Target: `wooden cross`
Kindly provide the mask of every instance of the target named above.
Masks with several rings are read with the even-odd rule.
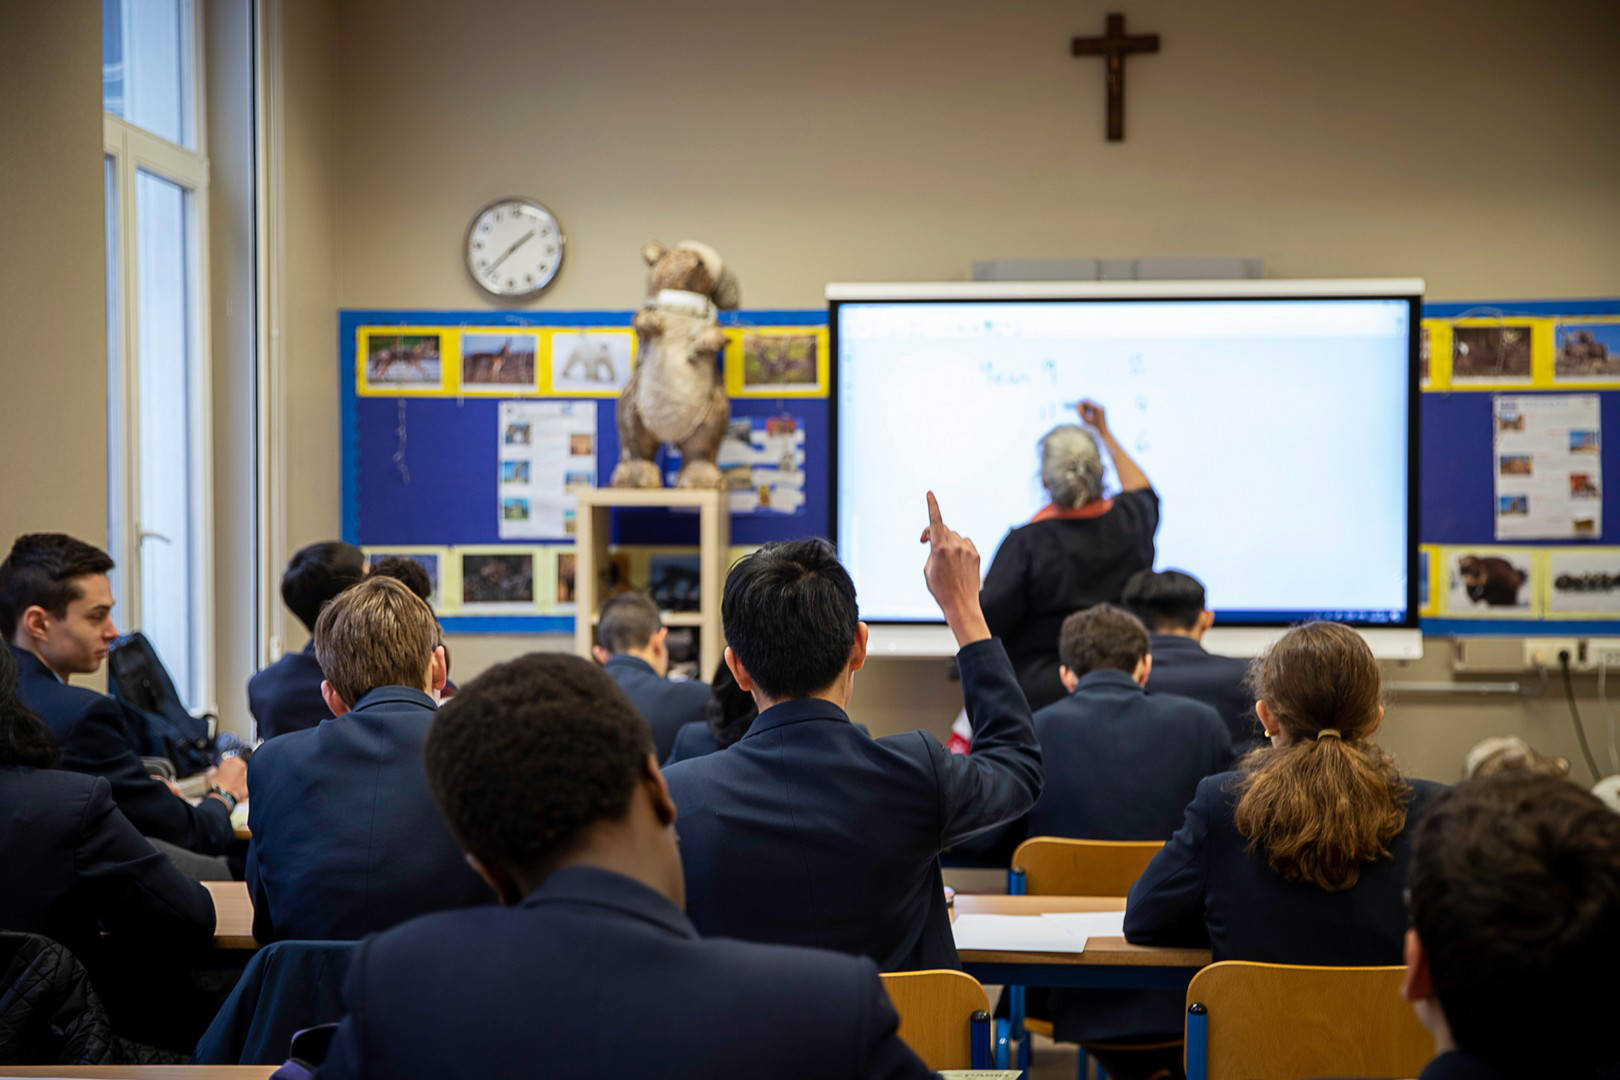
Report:
[[[1159,49],[1159,38],[1157,34],[1127,36],[1124,32],[1124,15],[1110,12],[1106,18],[1106,36],[1098,38],[1073,38],[1072,56],[1106,55],[1108,141],[1122,141],[1124,137],[1123,122],[1124,96],[1124,58],[1131,53],[1156,53]]]

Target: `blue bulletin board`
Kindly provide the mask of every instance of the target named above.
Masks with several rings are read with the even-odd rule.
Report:
[[[503,401],[555,401],[595,416],[594,483],[605,486],[620,454],[614,415],[618,388],[566,389],[548,350],[565,337],[587,331],[609,341],[620,335],[629,356],[633,311],[536,312],[347,310],[340,312],[339,340],[342,441],[342,537],[373,555],[398,552],[424,561],[435,575],[441,622],[451,632],[569,632],[573,626],[572,606],[545,592],[555,586],[555,556],[572,551],[572,541],[562,537],[513,541],[501,537],[503,477],[499,427]],[[790,512],[760,506],[732,514],[731,543],[740,547],[828,532],[830,498],[825,454],[828,426],[825,309],[723,311],[719,322],[728,334],[721,360],[734,423],[777,431],[785,423],[802,437],[801,471],[802,501]],[[463,604],[458,596],[460,560],[505,551],[533,554],[535,604],[491,613],[485,605]],[[623,548],[696,548],[697,516],[652,509],[615,512],[611,543]],[[514,384],[497,387],[465,381],[477,371],[474,341],[532,335],[536,351]],[[750,378],[754,341],[784,340],[810,348],[809,365],[776,372],[777,382]],[[660,462],[671,476],[679,463],[666,452]],[[423,338],[435,342],[431,351],[415,353]],[[383,348],[399,354],[390,365]]]
[[[1604,439],[1597,455],[1604,484],[1620,484],[1620,299],[1425,305],[1419,519],[1427,591],[1422,628],[1430,634],[1620,634],[1620,503],[1601,491],[1601,529],[1581,538],[1498,541],[1493,412],[1498,394],[1596,394]],[[618,456],[614,390],[581,390],[556,378],[561,362],[550,349],[572,331],[629,336],[633,311],[532,312],[343,310],[339,330],[344,538],[373,554],[396,551],[440,563],[438,579],[446,591],[461,587],[456,566],[467,552],[533,552],[539,590],[556,588],[542,568],[572,546],[566,537],[515,542],[500,537],[502,468],[497,440],[503,400],[559,401],[595,414],[594,482],[605,485]],[[732,542],[739,547],[811,535],[830,536],[826,311],[820,308],[721,313],[728,340],[721,361],[734,419],[760,427],[784,423],[803,435],[802,500],[793,512],[755,508],[732,515]],[[1469,553],[1506,559],[1528,570],[1522,604],[1512,611],[1454,610],[1448,601],[1459,558]],[[442,623],[453,632],[569,632],[574,624],[570,606],[539,596],[531,611],[469,611],[454,596],[438,596]],[[462,362],[482,335],[534,333],[537,345],[529,382],[505,388],[464,384]],[[430,332],[441,337],[436,385],[426,386],[372,380],[366,350],[377,334],[408,342]],[[621,549],[696,547],[697,519],[667,510],[617,511],[611,541]],[[775,336],[810,342],[811,364],[782,386],[757,379],[751,344]],[[1616,586],[1589,611],[1571,612],[1555,586],[1573,550],[1590,555],[1589,582],[1611,572]],[[1501,351],[1492,377],[1482,378],[1459,346],[1480,331],[1505,330],[1521,347]]]

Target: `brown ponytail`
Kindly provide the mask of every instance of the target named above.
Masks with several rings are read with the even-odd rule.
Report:
[[[1397,772],[1393,759],[1369,739],[1380,719],[1381,687],[1377,664],[1361,635],[1337,623],[1313,622],[1293,628],[1252,665],[1249,680],[1257,699],[1264,701],[1291,741],[1281,746],[1256,750],[1244,759],[1234,822],[1253,850],[1263,850],[1272,869],[1288,880],[1306,881],[1330,893],[1345,890],[1356,884],[1362,864],[1390,856],[1389,843],[1402,830],[1412,792]]]

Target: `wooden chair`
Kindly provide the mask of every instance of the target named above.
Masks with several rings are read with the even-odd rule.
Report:
[[[1019,845],[1012,858],[1008,886],[1009,894],[1124,897],[1155,855],[1164,846],[1163,842],[1107,841],[1044,836],[1029,838]],[[1028,1069],[1029,1058],[1028,1032],[1053,1037],[1051,1021],[1027,1018],[1024,1013],[1024,987],[1008,987],[1011,1039],[1018,1042],[1020,1067]],[[1080,1047],[1077,1063],[1077,1077],[1085,1080],[1088,1066],[1086,1047]],[[1155,1043],[1132,1048],[1147,1049],[1166,1047],[1174,1043]],[[1112,1049],[1111,1044],[1093,1043],[1091,1049]],[[1099,1066],[1097,1073],[1100,1080],[1104,1076]]]
[[[1418,1076],[1434,1052],[1433,1040],[1399,993],[1404,967],[1320,967],[1223,961],[1201,969],[1187,990],[1186,1067],[1187,1080],[1265,1080],[1320,1075],[1404,1077]]]
[[[930,970],[883,974],[881,978],[900,1019],[898,1034],[930,1069],[991,1069],[989,1002],[983,987],[971,976],[957,970]]]

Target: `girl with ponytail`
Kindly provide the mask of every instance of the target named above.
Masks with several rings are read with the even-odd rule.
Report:
[[[1210,945],[1215,958],[1321,965],[1381,965],[1401,963],[1406,920],[1402,898],[1413,826],[1440,785],[1401,777],[1392,758],[1371,740],[1384,718],[1378,665],[1360,634],[1336,623],[1316,622],[1294,627],[1251,667],[1257,714],[1271,743],[1248,754],[1235,771],[1208,777],[1200,784],[1181,827],[1131,890],[1125,924],[1127,939],[1138,944]]]

